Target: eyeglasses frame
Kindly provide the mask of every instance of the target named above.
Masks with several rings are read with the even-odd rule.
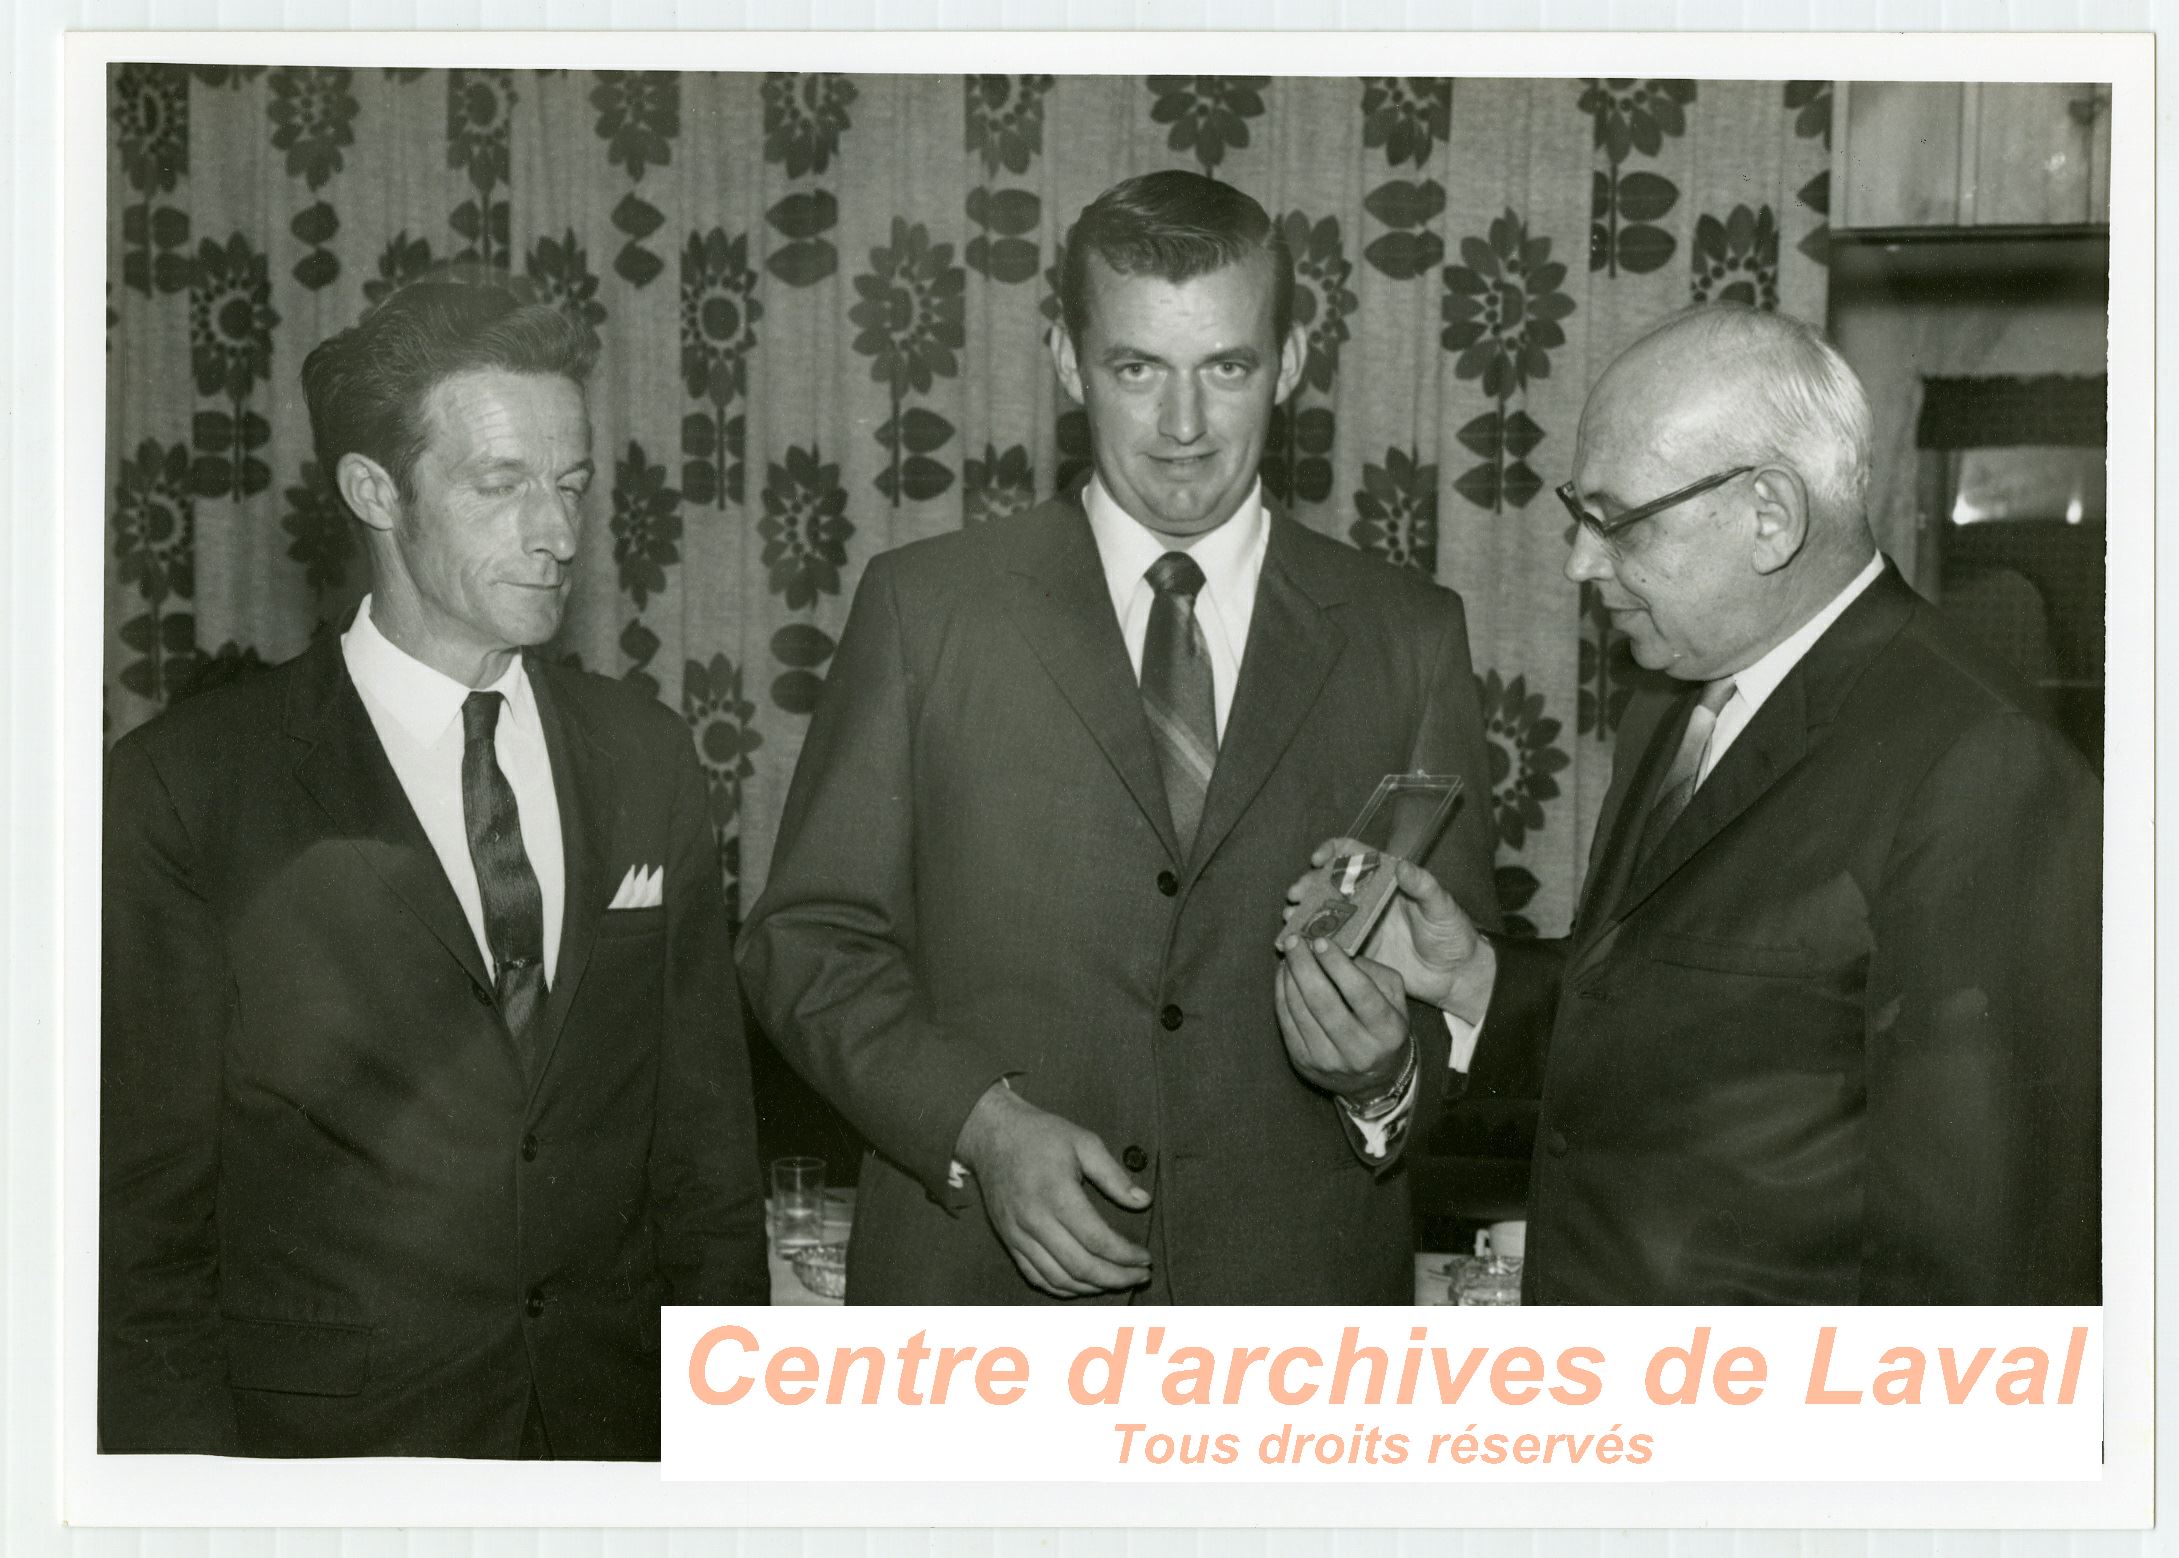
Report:
[[[1577,523],[1601,541],[1609,543],[1639,522],[1760,468],[1756,466],[1741,466],[1707,476],[1693,483],[1631,509],[1608,522],[1593,515],[1583,506],[1572,480],[1563,483],[1554,491]]]

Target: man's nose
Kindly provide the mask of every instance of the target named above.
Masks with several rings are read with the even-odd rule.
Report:
[[[528,505],[525,517],[528,550],[546,552],[562,565],[571,562],[576,552],[581,519],[580,501],[554,486]]]
[[[1204,431],[1201,387],[1192,374],[1180,373],[1171,376],[1160,404],[1159,433],[1176,444],[1191,444],[1200,437]]]
[[[1577,584],[1598,582],[1611,576],[1613,571],[1613,558],[1610,543],[1600,538],[1585,524],[1576,524],[1572,549],[1562,571],[1569,581]]]

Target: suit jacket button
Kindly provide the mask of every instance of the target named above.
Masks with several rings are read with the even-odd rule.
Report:
[[[1182,1027],[1184,1020],[1183,1013],[1177,1005],[1168,1004],[1162,1008],[1159,1017],[1160,1024],[1168,1031],[1175,1031]]]
[[[520,1147],[521,1155],[524,1161],[534,1161],[538,1152],[538,1141],[534,1135],[526,1133],[521,1142]]]
[[[471,991],[473,999],[480,1005],[488,1007],[494,1004],[494,997],[492,992],[482,985],[472,982]]]
[[[1545,1140],[1546,1149],[1552,1156],[1565,1156],[1571,1143],[1561,1130],[1553,1129],[1547,1133]]]
[[[1175,896],[1179,889],[1179,882],[1176,874],[1169,870],[1160,870],[1156,879],[1157,888],[1162,895],[1169,897]]]
[[[545,1306],[545,1298],[542,1288],[533,1286],[526,1297],[525,1312],[532,1319],[542,1316]]]
[[[1148,1164],[1148,1155],[1139,1145],[1129,1145],[1123,1152],[1121,1160],[1124,1167],[1130,1172],[1141,1172]]]

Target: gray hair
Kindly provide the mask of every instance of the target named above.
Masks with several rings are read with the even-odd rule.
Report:
[[[1729,424],[1715,430],[1724,447],[1715,453],[1730,463],[1784,462],[1802,477],[1820,514],[1829,519],[1852,522],[1865,517],[1871,458],[1870,411],[1865,391],[1857,375],[1817,327],[1799,319],[1738,304],[1706,304],[1687,309],[1663,322],[1641,339],[1640,345],[1671,343],[1688,347],[1723,377],[1743,378],[1747,390]]]

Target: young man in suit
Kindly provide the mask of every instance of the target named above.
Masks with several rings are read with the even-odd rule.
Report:
[[[1576,922],[1563,942],[1493,942],[1424,871],[1403,871],[1403,896],[1374,950],[1424,995],[1489,1002],[1472,1060],[1474,1085],[1541,1096],[1524,1277],[1526,1300],[1553,1303],[2097,1303],[2100,1286],[2100,792],[2089,770],[2001,671],[1973,662],[1874,547],[1865,516],[1870,417],[1859,381],[1812,327],[1752,310],[1711,307],[1670,320],[1612,363],[1588,399],[1565,501],[1578,523],[1567,576],[1596,587],[1639,662],[1681,685],[1629,705]],[[1336,991],[1309,978],[1306,1007],[1340,1012]]]
[[[318,458],[364,529],[375,585],[349,625],[270,673],[176,708],[116,744],[106,791],[99,1417],[104,1451],[656,1459],[659,1304],[765,1301],[767,1286],[752,1107],[713,836],[687,731],[668,711],[612,682],[526,655],[560,625],[592,466],[583,387],[594,344],[558,311],[485,286],[413,285],[310,354],[303,373]]]
[[[1487,757],[1458,598],[1269,511],[1256,478],[1272,410],[1304,369],[1290,260],[1262,207],[1227,184],[1173,170],[1125,181],[1087,207],[1069,237],[1053,356],[1061,382],[1088,409],[1096,475],[1085,486],[1013,520],[897,549],[867,568],[788,797],[768,883],[743,935],[743,973],[772,1038],[869,1141],[850,1252],[849,1301],[1016,1303],[1058,1298],[1195,1302],[1408,1302],[1413,1282],[1400,1124],[1443,1078],[1449,1026],[1434,1013],[1289,1054],[1274,1013],[1281,892],[1315,840],[1352,818],[1384,774],[1421,768],[1463,776],[1469,795],[1430,859],[1472,915],[1493,920]]]

